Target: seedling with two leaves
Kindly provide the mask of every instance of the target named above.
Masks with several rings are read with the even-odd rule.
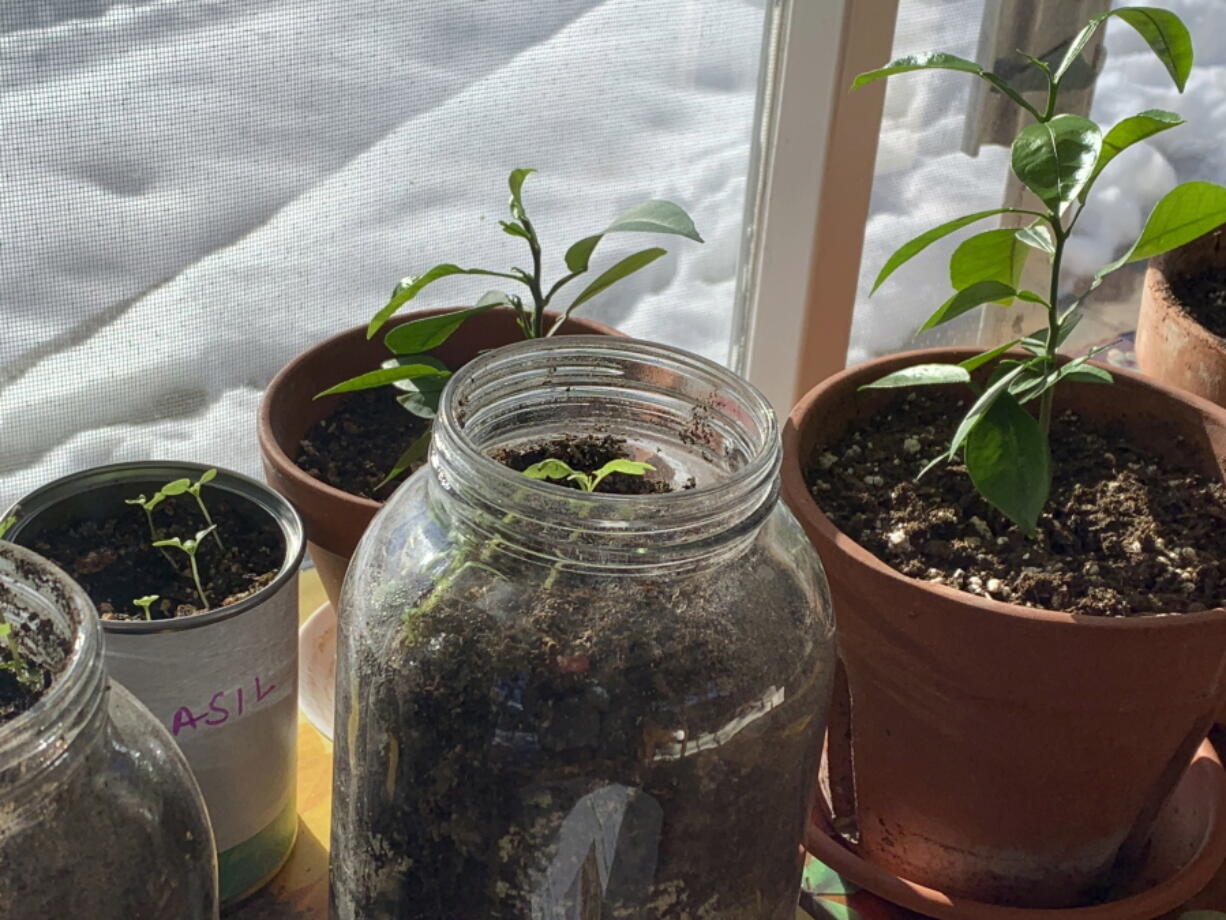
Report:
[[[977,491],[1026,533],[1033,533],[1048,498],[1052,479],[1048,438],[1056,386],[1069,381],[1111,383],[1111,374],[1082,357],[1062,363],[1056,355],[1080,318],[1079,308],[1107,275],[1126,264],[1151,258],[1187,243],[1226,222],[1226,188],[1206,182],[1188,182],[1173,189],[1155,206],[1137,241],[1116,259],[1098,270],[1085,292],[1063,301],[1058,281],[1066,246],[1101,173],[1123,150],[1184,122],[1173,112],[1152,109],[1124,119],[1105,132],[1088,118],[1056,112],[1063,82],[1098,28],[1113,16],[1133,27],[1149,45],[1182,93],[1192,68],[1193,54],[1190,32],[1174,13],[1158,8],[1128,6],[1093,17],[1057,59],[1045,60],[1022,54],[1047,88],[1045,105],[1031,105],[1015,87],[971,61],[940,52],[906,57],[855,78],[853,89],[895,74],[934,69],[966,72],[984,80],[1019,106],[1033,119],[1012,142],[1012,171],[1042,204],[1034,209],[1000,208],[966,215],[939,225],[903,245],[886,262],[873,285],[874,292],[898,268],[938,240],[976,222],[1006,213],[1031,219],[1024,228],[987,230],[960,243],[950,259],[950,276],[955,292],[921,327],[928,330],[986,304],[1008,305],[1019,299],[1044,307],[1047,327],[957,364],[924,364],[898,371],[869,385],[874,389],[939,384],[964,384],[974,391],[972,400],[945,453],[926,469],[961,455]],[[1049,261],[1046,291],[1018,289],[1025,260],[1035,254]],[[972,372],[992,364],[991,373],[982,387],[972,382]],[[1037,418],[1024,406],[1035,401],[1040,405]],[[1029,356],[1013,356],[1015,348]]]
[[[12,673],[17,682],[29,693],[39,693],[43,688],[43,678],[41,672],[27,661],[20,650],[11,624],[0,619],[0,643],[8,654],[8,660],[0,662],[0,670],[6,670]]]
[[[536,463],[523,470],[523,475],[535,480],[567,480],[575,482],[583,492],[595,492],[602,481],[614,473],[642,476],[656,468],[649,463],[620,458],[616,458],[605,463],[600,469],[590,473],[575,470],[564,461],[550,458]]]
[[[194,537],[183,540],[177,537],[156,541],[152,544],[157,547],[171,547],[182,551],[189,559],[191,573],[196,589],[205,609],[211,606],[201,581],[197,560],[197,554],[201,543],[210,533],[214,533],[217,525],[213,524],[195,533]]]
[[[607,227],[572,244],[564,254],[566,271],[549,285],[544,278],[542,243],[523,203],[522,186],[534,169],[513,169],[508,179],[510,220],[499,220],[501,231],[526,243],[531,257],[531,270],[513,267],[508,271],[461,267],[450,263],[438,264],[421,275],[408,277],[397,284],[389,300],[368,323],[367,338],[373,338],[400,309],[435,281],[455,275],[477,275],[506,280],[528,289],[526,294],[489,289],[472,308],[402,323],[386,333],[383,340],[392,355],[380,368],[342,382],[322,392],[319,397],[391,385],[403,391],[398,400],[409,412],[426,421],[426,430],[407,449],[377,488],[381,488],[424,459],[429,445],[430,429],[450,369],[430,352],[442,345],[466,322],[500,306],[514,310],[517,324],[525,339],[553,336],[572,313],[619,281],[643,269],[667,253],[659,247],[648,248],[622,258],[587,284],[552,324],[547,326],[545,312],[567,285],[588,273],[594,252],[601,241],[610,234],[633,233],[671,234],[703,242],[687,212],[670,201],[651,200],[626,210]]]

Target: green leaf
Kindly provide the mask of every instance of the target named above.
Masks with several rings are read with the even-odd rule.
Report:
[[[480,269],[467,269],[451,264],[439,264],[420,276],[405,278],[397,285],[389,302],[371,319],[367,329],[367,339],[372,338],[386,322],[402,306],[414,298],[420,291],[433,282],[445,277],[458,274],[479,275],[509,278],[519,281],[523,280],[511,274]]]
[[[1039,114],[1015,89],[994,73],[986,70],[974,62],[944,52],[929,52],[897,59],[881,68],[858,75],[851,86],[853,90],[880,79],[907,72],[936,69],[966,72],[982,78],[1037,118]]]
[[[1188,243],[1226,223],[1226,187],[1206,182],[1188,182],[1173,189],[1154,207],[1138,240],[1120,264],[1151,258]]]
[[[814,858],[810,858],[806,861],[802,878],[802,889],[816,896],[829,895],[846,895],[851,894],[858,890],[855,885],[845,880],[834,870]]]
[[[424,364],[412,364],[368,372],[337,384],[318,394],[315,398],[342,393],[375,388],[402,380],[425,376],[444,376],[449,373]]]
[[[1020,343],[1023,348],[1038,356],[1045,355],[1049,331],[1048,327],[1044,326],[1023,338]],[[1061,321],[1057,332],[1056,343],[1057,350],[1061,347],[1081,321],[1083,314],[1077,313],[1067,314]]]
[[[1022,213],[1013,209],[1003,208],[978,212],[957,218],[925,232],[906,243],[893,253],[879,272],[870,293],[874,293],[895,270],[936,241],[976,221],[995,215],[1006,213]]]
[[[923,332],[949,321],[983,304],[1014,296],[1016,292],[1012,286],[998,281],[981,281],[955,293],[951,298],[941,305],[919,330]]]
[[[428,429],[411,443],[409,447],[403,452],[387,475],[375,486],[373,491],[377,491],[399,476],[415,464],[422,462],[426,458],[431,441],[432,430]]]
[[[0,622],[0,639],[8,636],[12,628],[10,624],[6,622]]]
[[[1024,366],[1019,363],[1002,361],[993,380],[973,404],[964,416],[955,432],[946,456],[952,460],[973,429],[998,398],[1007,393],[1009,387],[1023,372]],[[1011,365],[1002,374],[1000,370],[1005,364]]]
[[[478,307],[507,306],[513,305],[511,297],[506,292],[499,290],[491,290],[484,293],[474,306]]]
[[[1090,187],[1104,168],[1122,151],[1139,142],[1158,133],[1183,124],[1184,120],[1177,114],[1169,111],[1153,109],[1132,116],[1121,121],[1111,128],[1103,138],[1102,147],[1090,178],[1079,194],[1080,200],[1084,202]]]
[[[409,355],[383,361],[383,367],[393,367],[399,365],[424,364],[444,372],[437,375],[420,376],[403,380],[395,381],[392,385],[405,394],[397,397],[398,402],[411,413],[419,418],[430,419],[436,417],[440,396],[446,385],[450,375],[448,368],[441,360],[429,355]]]
[[[1012,292],[1018,284],[1030,249],[1017,238],[1017,231],[1005,227],[980,233],[965,240],[955,249],[950,261],[950,278],[952,287],[959,292],[980,281],[996,281],[1008,286]],[[995,302],[1006,304],[1011,303],[1012,297],[1007,297]]]
[[[508,180],[510,191],[510,210],[513,217],[518,220],[524,220],[526,216],[522,202],[522,187],[526,177],[537,170],[530,168],[516,168],[511,171]]]
[[[975,62],[943,52],[927,52],[896,59],[881,68],[859,74],[852,83],[852,90],[857,89],[874,81],[898,74],[920,70],[937,69],[959,71],[979,75],[984,72],[982,67]]]
[[[531,465],[523,471],[523,475],[533,480],[545,480],[566,479],[576,474],[575,470],[562,460],[550,458]]]
[[[170,482],[160,488],[161,495],[168,496],[174,496],[186,493],[190,488],[192,484],[191,480],[187,478],[182,478]]]
[[[217,477],[218,471],[216,468],[211,468],[204,471],[199,478],[198,483],[202,485],[210,482]]]
[[[429,351],[444,343],[467,319],[496,307],[498,303],[487,303],[471,308],[406,322],[389,331],[384,340],[388,348],[396,355],[419,353]]]
[[[1017,298],[1027,302],[1048,306],[1048,301],[1042,296],[1030,290],[1021,290],[1017,292]]]
[[[605,234],[625,232],[646,232],[679,235],[700,243],[705,242],[698,233],[692,220],[685,210],[672,202],[661,200],[651,200],[635,206],[622,213],[601,233],[581,239],[570,247],[565,254],[566,265],[573,274],[587,271],[592,253]]]
[[[10,516],[0,521],[0,539],[2,539],[5,535],[13,526],[17,521],[17,515],[10,515]],[[129,500],[126,503],[132,504],[136,502]],[[143,503],[143,496],[142,500],[138,503]]]
[[[631,255],[618,262],[600,275],[576,297],[554,328],[555,328],[579,306],[595,297],[616,282],[645,267],[666,254],[666,250],[659,248],[651,248]]]
[[[616,458],[606,463],[590,477],[590,491],[595,491],[604,478],[615,473],[621,473],[629,475],[642,476],[647,472],[654,471],[655,467],[649,463],[622,458]]]
[[[968,434],[964,457],[968,472],[978,492],[990,503],[1028,534],[1033,533],[1050,491],[1051,471],[1048,444],[1037,420],[1009,394],[1001,394]]]
[[[969,383],[971,379],[969,371],[959,364],[921,364],[899,370],[863,386],[859,389],[888,389],[924,385],[959,384]]]
[[[1127,7],[1094,16],[1074,39],[1054,75],[1054,80],[1059,81],[1082,52],[1097,29],[1108,17],[1117,16],[1134,28],[1142,37],[1164,65],[1180,92],[1184,90],[1193,62],[1193,51],[1191,37],[1186,27],[1177,15],[1167,10],[1149,7]]]
[[[1102,146],[1101,132],[1093,122],[1080,116],[1066,114],[1057,116],[1048,121],[1029,125],[1020,132],[1012,146],[1012,168],[1017,177],[1051,209],[1059,214],[1075,199],[1092,174]]]
[[[1027,227],[1015,231],[1017,240],[1034,249],[1050,254],[1055,254],[1055,245],[1049,228],[1045,222],[1036,221],[1035,223]]]
[[[499,224],[502,230],[509,235],[525,239],[530,239],[530,236],[520,223],[516,222],[501,221],[500,219]]]
[[[1018,345],[1020,340],[1016,339],[1005,343],[990,350],[960,362],[958,366],[969,372],[973,372],[979,368],[995,360]]]

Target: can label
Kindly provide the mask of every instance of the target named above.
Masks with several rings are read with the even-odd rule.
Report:
[[[297,664],[297,574],[255,606],[228,618],[194,627],[187,618],[180,627],[142,634],[105,631],[106,658],[109,675],[130,690],[173,735],[188,760],[207,804],[223,866],[236,861],[230,850],[245,856],[242,877],[263,881],[252,862],[269,862],[269,874],[282,863],[294,836],[277,830],[289,820],[296,828]],[[223,900],[246,892],[235,891],[222,879]],[[276,854],[266,846],[252,846],[257,840],[275,843]]]

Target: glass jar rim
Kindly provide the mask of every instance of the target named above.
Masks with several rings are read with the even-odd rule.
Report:
[[[16,544],[0,541],[0,580],[10,592],[14,583],[30,590],[47,609],[55,607],[63,614],[71,631],[71,644],[62,666],[43,695],[27,710],[0,725],[0,776],[19,768],[24,779],[32,778],[54,762],[71,744],[101,706],[105,670],[102,663],[101,631],[96,610],[82,588],[59,568],[38,554]],[[61,603],[51,600],[40,590],[38,582],[55,593]],[[54,744],[45,741],[52,732],[58,736]],[[30,610],[36,618],[43,615],[40,611]]]
[[[713,361],[677,348],[620,336],[568,335],[522,341],[484,353],[455,372],[442,393],[430,453],[430,464],[447,489],[458,491],[456,479],[481,483],[482,489],[467,489],[472,500],[492,511],[519,509],[521,519],[579,530],[606,544],[619,544],[629,558],[642,550],[632,549],[635,539],[667,533],[661,552],[703,552],[703,545],[729,542],[728,531],[761,523],[777,501],[781,451],[779,425],[772,406],[752,384]],[[487,455],[469,427],[486,412],[508,412],[519,405],[508,396],[550,392],[561,406],[573,391],[587,387],[624,394],[628,405],[655,405],[661,418],[668,414],[659,402],[707,410],[735,435],[742,454],[739,464],[709,482],[667,492],[636,495],[577,492],[530,478]],[[714,443],[695,447],[717,453],[722,445]],[[542,374],[556,385],[541,387]],[[583,504],[583,514],[576,518],[576,501]]]

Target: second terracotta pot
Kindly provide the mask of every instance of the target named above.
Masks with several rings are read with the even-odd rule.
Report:
[[[970,350],[934,350],[890,356],[843,372],[811,391],[794,410],[784,431],[783,493],[817,548],[830,578],[846,683],[843,716],[831,715],[831,770],[837,818],[858,828],[860,855],[904,878],[969,899],[1028,908],[1083,904],[1144,849],[1153,819],[1205,736],[1226,686],[1226,608],[1188,616],[1150,616],[1125,619],[1082,617],[1002,603],[900,575],[838,529],[811,498],[803,473],[810,455],[880,409],[888,395],[858,387],[907,365],[961,362]],[[1226,478],[1226,410],[1121,372],[1113,389],[1091,384],[1064,384],[1057,403],[1096,420],[1118,423],[1130,436],[1161,454],[1196,464],[1208,475]]]
[[[1136,350],[1139,365],[1145,373],[1166,384],[1177,387],[1226,407],[1226,340],[1210,331],[1195,320],[1172,290],[1171,279],[1198,275],[1207,271],[1226,270],[1226,230],[1221,228],[1184,246],[1151,260],[1146,272],[1137,327]]]
[[[316,394],[345,379],[376,368],[390,355],[382,340],[387,329],[411,320],[453,312],[453,308],[420,311],[394,319],[374,339],[366,339],[366,325],[355,327],[311,347],[285,366],[270,383],[260,405],[258,432],[263,465],[268,483],[291,502],[303,517],[308,537],[308,552],[314,562],[329,600],[336,606],[349,560],[360,538],[383,503],[339,490],[307,474],[294,462],[301,441],[311,427],[335,409],[342,397],[336,396],[315,400]],[[523,339],[512,311],[497,309],[465,323],[447,342],[433,352],[453,371],[483,351]],[[570,318],[558,332],[562,334],[596,334],[621,335],[615,329],[591,320]]]

